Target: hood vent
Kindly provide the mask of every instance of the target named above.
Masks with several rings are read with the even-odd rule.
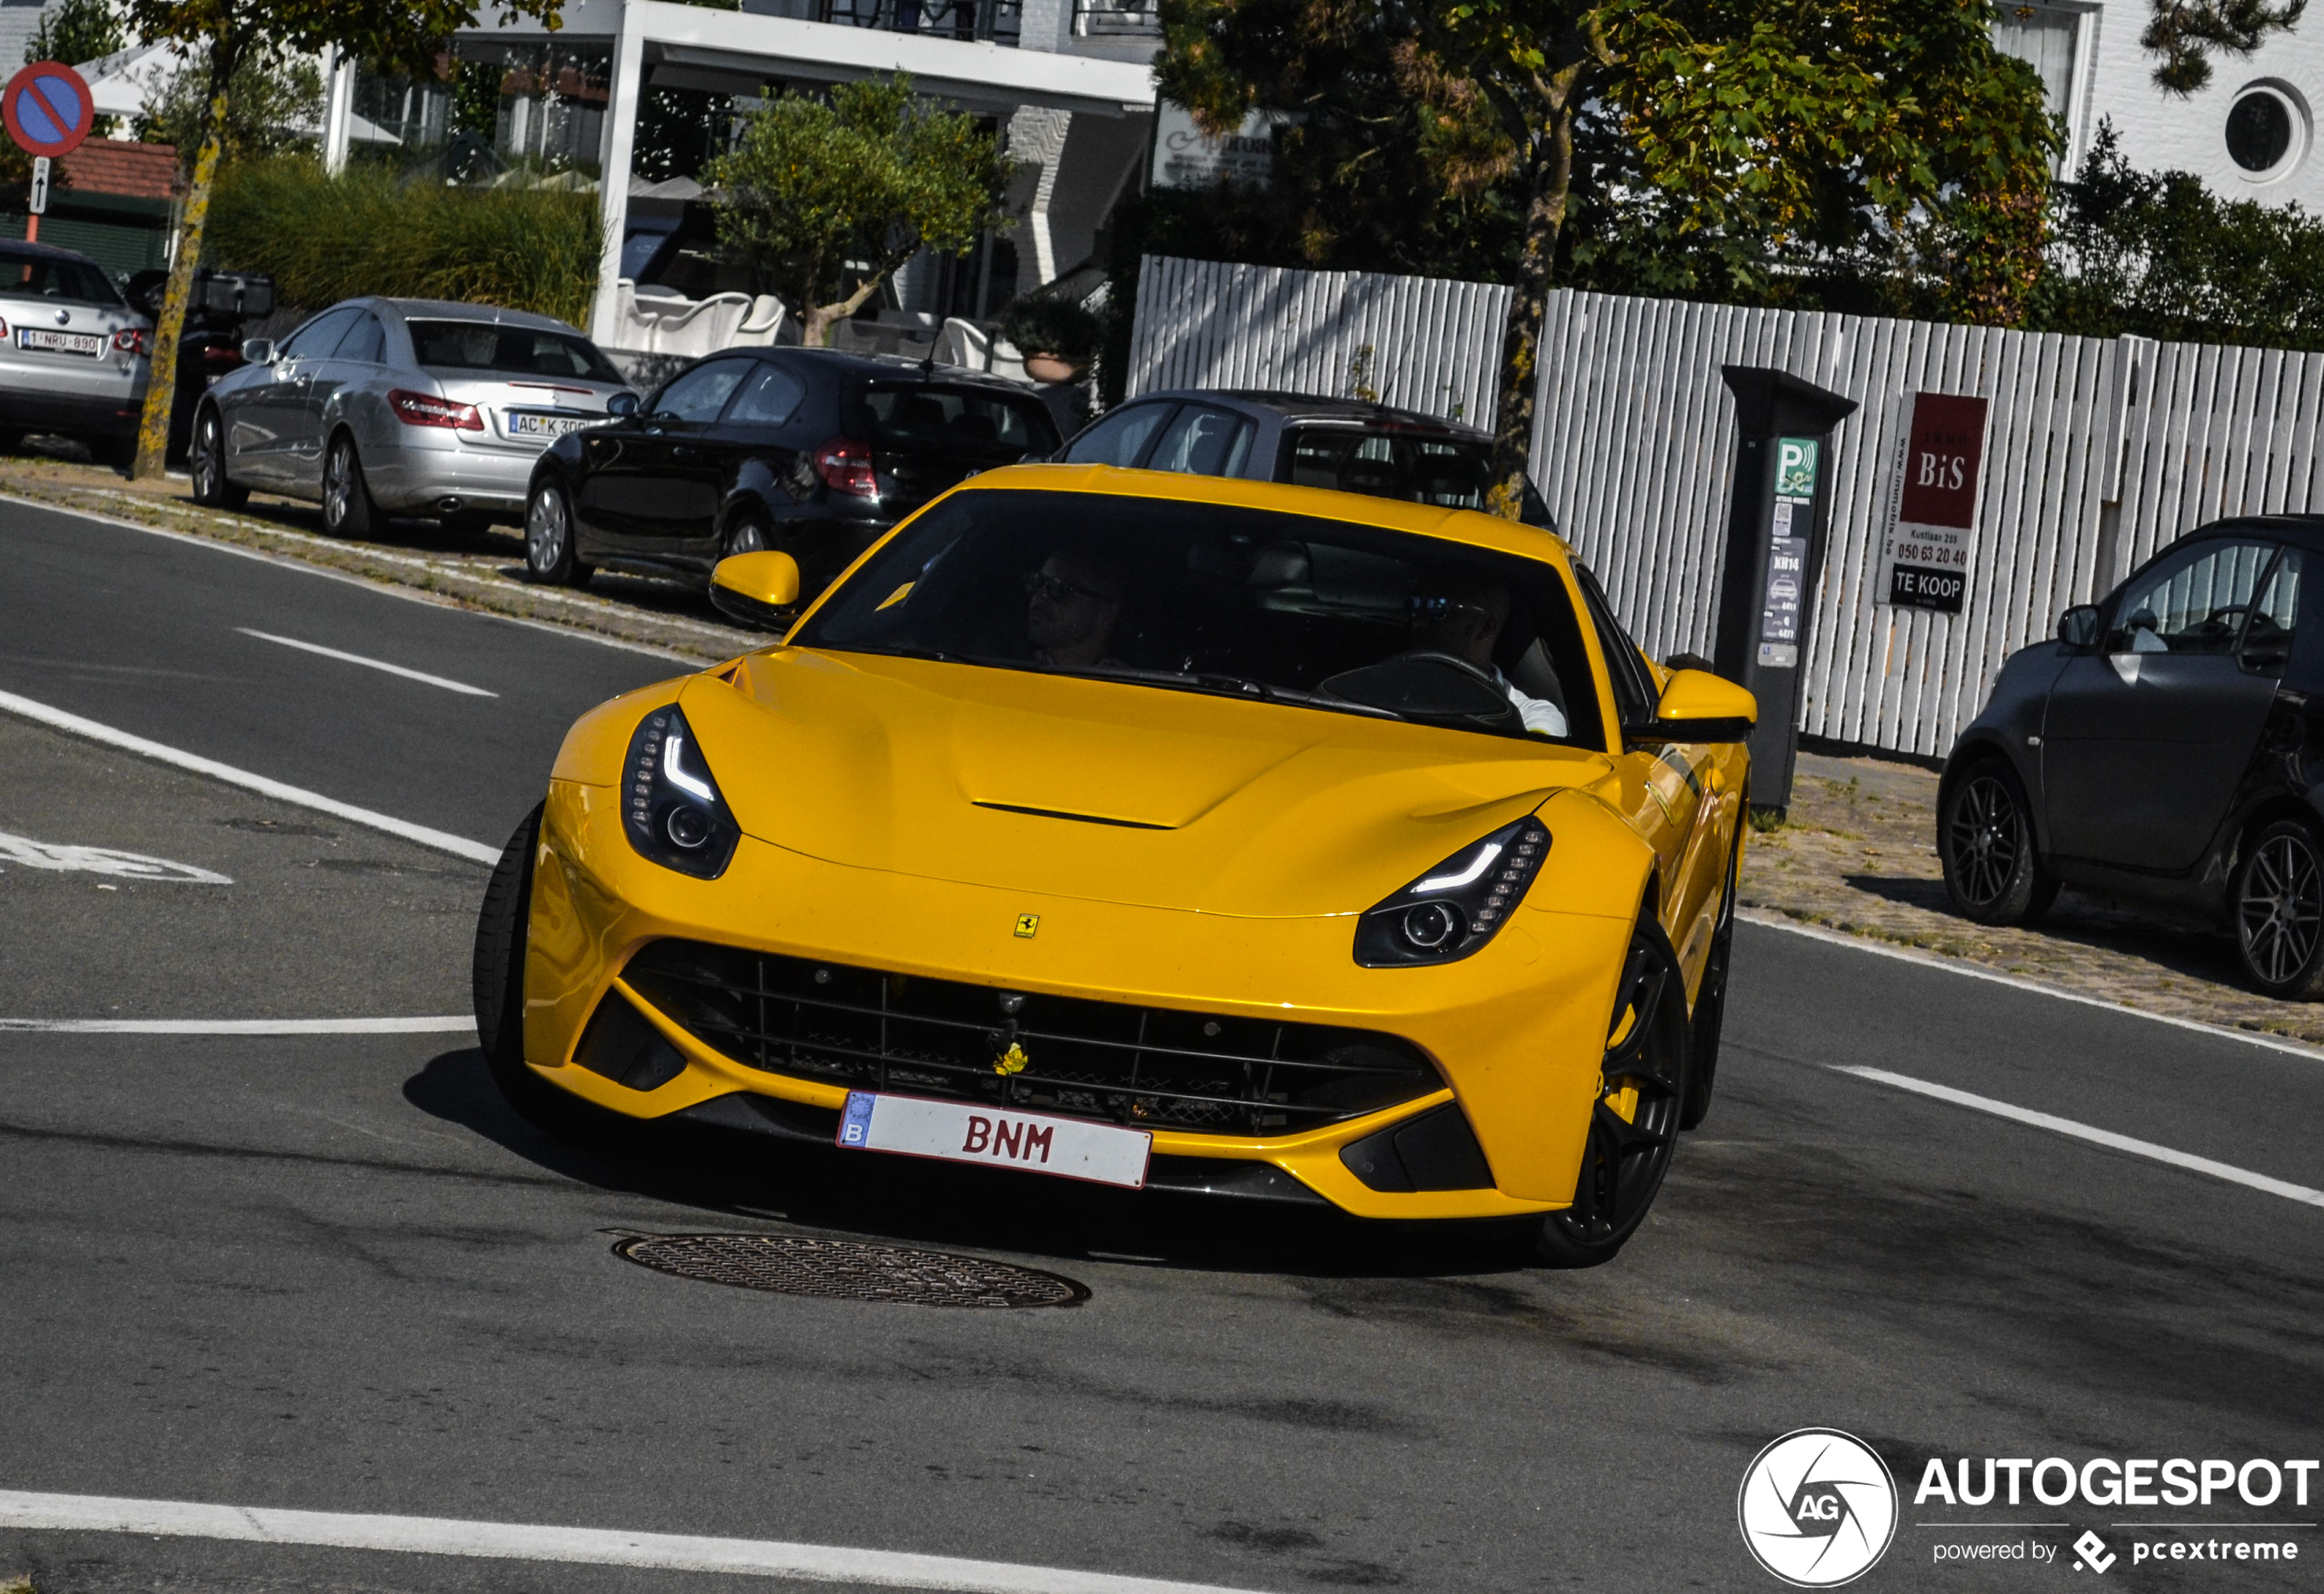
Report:
[[[986,809],[1068,821],[1121,827],[1167,831],[1178,827],[1168,824],[998,802],[973,800],[974,805]]]

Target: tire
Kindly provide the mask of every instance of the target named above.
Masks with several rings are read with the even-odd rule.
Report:
[[[722,557],[729,557],[743,554],[769,550],[776,545],[773,531],[763,513],[745,509],[731,519],[725,539]]]
[[[512,1107],[534,1126],[559,1137],[587,1138],[604,1135],[608,1115],[541,1079],[524,1064],[523,983],[533,871],[545,804],[536,806],[517,827],[490,876],[479,918],[472,964],[472,988],[479,1039],[489,1075]]]
[[[579,561],[569,501],[562,484],[551,479],[536,486],[528,501],[525,523],[526,566],[529,578],[538,583],[578,587],[586,585],[593,571]]]
[[[1678,1127],[1683,1131],[1693,1131],[1705,1120],[1710,1104],[1723,1030],[1724,1009],[1737,911],[1743,822],[1739,817],[1722,903],[1702,981],[1690,1018],[1688,1083]],[[1748,812],[1748,792],[1743,811]]]
[[[1688,1093],[1689,1031],[1683,971],[1665,934],[1650,918],[1634,930],[1617,991],[1597,1099],[1586,1134],[1583,1160],[1572,1207],[1547,1215],[1535,1244],[1535,1259],[1552,1267],[1593,1267],[1612,1259],[1642,1223],[1668,1172]]]
[[[1948,788],[1940,805],[1937,842],[1947,891],[1956,912],[1974,922],[1993,926],[2029,925],[2040,920],[2055,900],[2060,884],[2039,863],[2028,796],[2013,768],[1997,757],[1973,762]]]
[[[2324,842],[2313,827],[2298,820],[2283,820],[2268,825],[2251,840],[2234,875],[2231,893],[2239,953],[2251,984],[2263,994],[2281,1000],[2309,1001],[2324,995]]]
[[[357,541],[370,540],[379,533],[382,518],[365,480],[357,447],[350,436],[343,432],[333,437],[327,453],[322,481],[322,512],[325,530],[329,534]]]
[[[237,511],[248,503],[249,489],[232,482],[227,474],[221,418],[214,405],[205,404],[196,413],[188,462],[194,502],[208,507]]]

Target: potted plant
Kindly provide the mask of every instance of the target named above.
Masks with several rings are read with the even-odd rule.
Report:
[[[1018,296],[1004,309],[1001,319],[1001,335],[1021,351],[1027,373],[1038,382],[1054,383],[1075,381],[1092,361],[1103,334],[1099,316],[1077,300],[1038,291]]]

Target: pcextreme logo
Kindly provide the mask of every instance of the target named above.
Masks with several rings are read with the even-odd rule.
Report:
[[[1738,1499],[1738,1524],[1747,1547],[1768,1573],[1796,1588],[1824,1589],[1849,1583],[1877,1564],[1889,1546],[1899,1515],[1896,1481],[1877,1452],[1855,1437],[1834,1428],[1802,1428],[1782,1436],[1762,1449],[1746,1470]]]

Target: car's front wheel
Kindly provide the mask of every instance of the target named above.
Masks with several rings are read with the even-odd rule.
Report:
[[[2028,925],[2040,919],[2054,902],[2060,885],[2039,860],[2029,801],[2017,773],[2000,758],[1986,758],[1973,765],[1950,785],[1941,804],[1937,842],[1947,891],[1956,912],[1977,923],[1996,926]]]
[[[325,529],[332,535],[364,541],[377,531],[381,516],[368,487],[353,437],[342,433],[334,438],[327,454],[323,480],[322,508]]]
[[[570,501],[563,486],[554,479],[543,481],[534,489],[528,502],[525,521],[527,574],[534,582],[577,587],[586,584],[593,571],[578,560]]]
[[[2312,1000],[2324,995],[2324,847],[2312,827],[2296,819],[2270,824],[2254,838],[2237,869],[2233,887],[2238,948],[2248,976],[2260,992],[2283,1000]]]
[[[1546,1217],[1534,1248],[1539,1261],[1558,1267],[1591,1267],[1611,1259],[1644,1221],[1673,1160],[1687,1092],[1689,1028],[1683,971],[1664,932],[1649,918],[1634,931],[1621,974],[1572,1206]]]
[[[196,415],[188,460],[194,501],[206,507],[238,510],[247,502],[250,490],[232,481],[228,475],[222,421],[216,407],[206,404]]]
[[[1730,852],[1723,899],[1690,1021],[1690,1050],[1688,1087],[1680,1118],[1680,1129],[1693,1131],[1705,1119],[1710,1103],[1723,1031],[1724,1007],[1732,953],[1739,883],[1739,864],[1745,822],[1739,815]],[[1748,813],[1748,796],[1738,814]]]
[[[479,1042],[489,1074],[512,1107],[535,1126],[559,1136],[575,1136],[603,1131],[607,1115],[540,1079],[525,1063],[524,1021],[524,973],[534,867],[545,805],[535,807],[516,828],[490,879],[479,920],[472,963],[472,990]]]

